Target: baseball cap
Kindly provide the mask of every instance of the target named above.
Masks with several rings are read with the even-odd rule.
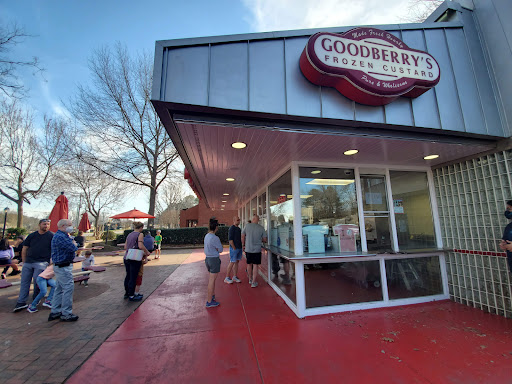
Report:
[[[39,222],[39,224],[46,222],[51,222],[51,220],[49,219],[41,219]]]

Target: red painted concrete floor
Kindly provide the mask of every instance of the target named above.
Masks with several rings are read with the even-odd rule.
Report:
[[[362,311],[297,319],[275,292],[260,279],[260,287],[250,289],[244,272],[241,276],[243,284],[224,284],[223,280],[228,261],[226,253],[222,255],[222,270],[217,282],[216,296],[221,305],[211,309],[205,309],[207,277],[202,251],[193,253],[119,328],[67,382],[72,383],[96,382],[105,383],[403,383],[512,383],[512,320],[448,301],[393,308]]]

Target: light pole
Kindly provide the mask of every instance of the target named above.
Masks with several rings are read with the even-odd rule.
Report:
[[[105,245],[108,245],[108,234],[110,227],[110,218],[107,222],[107,228],[106,232]]]
[[[4,221],[2,234],[2,238],[4,238],[5,231],[6,227],[7,214],[9,210],[9,208],[7,207],[5,208],[4,209],[4,213],[5,213],[4,217]]]

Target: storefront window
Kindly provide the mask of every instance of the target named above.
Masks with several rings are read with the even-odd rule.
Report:
[[[351,252],[361,249],[354,173],[352,169],[316,168],[300,168],[300,190],[304,252],[312,253]]]
[[[393,202],[398,240],[400,250],[419,250],[436,248],[433,220],[429,194],[427,176],[425,172],[414,172],[390,171],[390,176],[393,198]]]
[[[293,205],[291,179],[291,171],[288,171],[269,187],[270,211],[270,245],[277,247],[285,251],[294,251],[293,218]]]
[[[366,302],[383,301],[381,282],[380,267],[378,259],[370,261],[333,263],[311,264],[304,265],[305,284],[306,308],[318,307]]]
[[[432,256],[430,257],[413,258],[390,260],[386,260],[386,273],[388,285],[389,299],[395,299],[436,295],[443,294],[443,289],[439,258],[438,256]]]
[[[256,214],[257,214],[257,199],[258,198],[254,197],[251,202],[251,211],[250,218]]]

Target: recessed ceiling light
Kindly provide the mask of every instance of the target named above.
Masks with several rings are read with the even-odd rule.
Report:
[[[319,170],[315,170],[310,173],[312,174],[318,174],[322,172]]]
[[[440,156],[436,154],[432,154],[434,155],[428,155],[424,157],[425,160],[429,160],[438,158]]]
[[[224,203],[223,205],[222,203],[221,207],[225,207]]]
[[[242,149],[246,147],[247,145],[245,143],[241,142],[233,142],[231,146],[236,149]]]
[[[354,149],[350,150],[348,150],[343,153],[346,155],[354,155],[358,153],[358,150]]]
[[[225,203],[228,201],[224,200],[220,202]]]
[[[224,210],[224,208],[219,209],[222,210]]]
[[[233,178],[226,178],[226,181],[231,182],[236,180]]]
[[[229,193],[224,193],[223,196],[229,196]]]

